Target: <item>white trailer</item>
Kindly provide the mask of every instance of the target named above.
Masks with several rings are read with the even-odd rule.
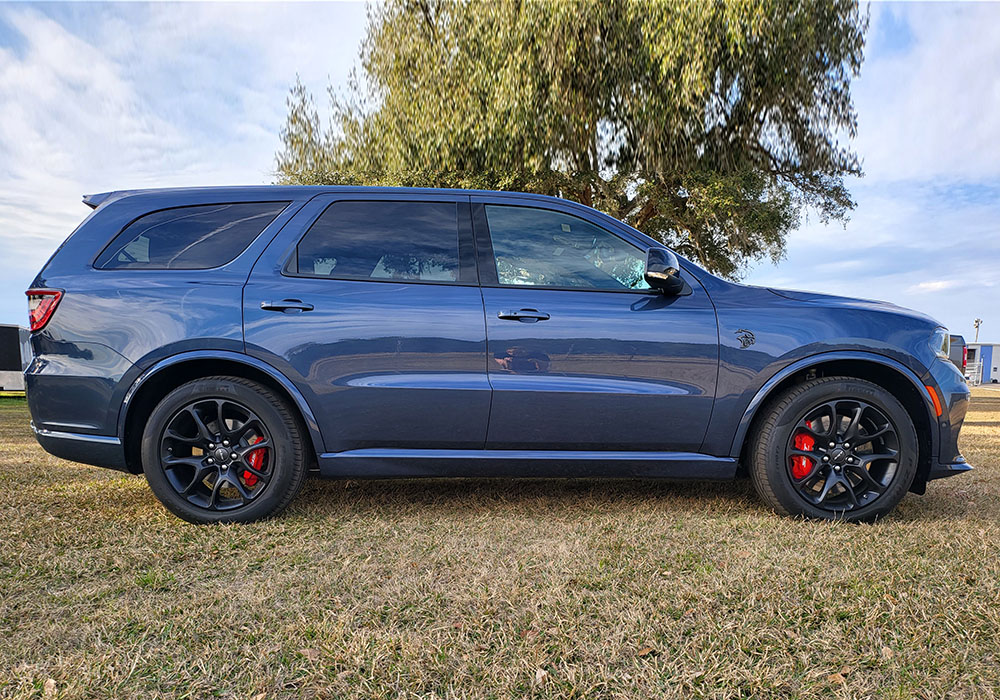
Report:
[[[24,377],[23,372],[31,358],[30,347],[28,340],[29,333],[27,329],[16,325],[0,324],[0,390],[24,390]]]

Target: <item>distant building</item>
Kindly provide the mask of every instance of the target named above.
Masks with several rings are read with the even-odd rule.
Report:
[[[31,356],[30,346],[28,341],[29,333],[27,329],[16,325],[1,324],[0,329],[0,390],[24,390],[24,377],[23,372],[30,360]]]
[[[971,384],[1000,383],[1000,372],[998,368],[1000,364],[1000,343],[979,343],[973,342],[968,344],[968,360],[966,372],[966,376]]]

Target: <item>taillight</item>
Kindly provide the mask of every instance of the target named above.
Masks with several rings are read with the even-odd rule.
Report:
[[[50,319],[63,295],[63,291],[44,289],[30,289],[25,292],[28,298],[30,330],[32,332],[38,331],[45,327]]]
[[[968,347],[964,345],[963,350],[963,354],[962,367],[963,371],[967,369],[968,357]]]

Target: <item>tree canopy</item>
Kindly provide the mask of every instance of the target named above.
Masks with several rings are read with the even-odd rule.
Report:
[[[738,277],[751,260],[782,257],[786,238],[808,207],[823,220],[844,219],[854,205],[843,178],[861,174],[859,158],[843,142],[855,136],[856,118],[849,86],[862,64],[867,18],[855,0],[721,0],[701,2],[644,0],[394,0],[370,7],[367,35],[361,49],[359,72],[345,91],[330,90],[332,114],[325,124],[303,84],[292,87],[277,165],[280,183],[423,186],[518,190],[563,196],[606,211],[726,277]]]

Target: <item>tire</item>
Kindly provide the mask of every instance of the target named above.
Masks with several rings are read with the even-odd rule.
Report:
[[[302,427],[289,406],[271,390],[255,382],[238,377],[216,376],[191,381],[170,392],[153,410],[144,427],[141,448],[143,470],[152,491],[167,509],[184,520],[197,524],[251,522],[274,516],[283,510],[300,491],[307,471]]]
[[[918,447],[916,431],[907,411],[894,396],[878,385],[852,377],[828,377],[811,380],[792,388],[763,407],[751,433],[748,452],[750,473],[756,492],[765,503],[779,513],[816,519],[869,522],[887,515],[908,491],[917,471]]]

